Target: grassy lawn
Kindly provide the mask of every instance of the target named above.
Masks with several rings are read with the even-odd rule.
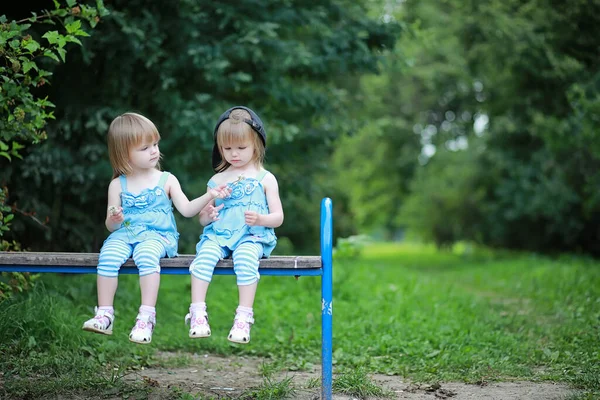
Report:
[[[453,251],[441,252],[427,246],[404,244],[371,244],[365,248],[361,257],[349,260],[339,259],[334,264],[334,369],[337,374],[356,369],[403,376],[417,381],[454,381],[477,382],[513,380],[548,380],[565,382],[584,390],[583,399],[600,395],[600,262],[585,258],[565,256],[552,259],[532,254],[517,254],[456,247]],[[301,370],[320,363],[320,279],[310,277],[262,277],[257,296],[252,341],[248,346],[231,345],[226,339],[237,302],[237,290],[233,276],[216,276],[208,293],[208,308],[213,334],[209,340],[189,340],[183,320],[189,304],[189,276],[163,276],[157,310],[157,325],[151,346],[131,345],[127,338],[140,302],[136,276],[121,276],[115,304],[116,314],[114,335],[110,337],[80,331],[82,322],[91,316],[95,300],[95,276],[68,276],[44,275],[35,290],[27,296],[0,304],[0,383],[0,393],[13,397],[39,397],[80,390],[127,390],[120,378],[124,370],[157,364],[156,351],[181,352],[177,362],[184,366],[189,353],[241,354],[265,357],[273,367]]]

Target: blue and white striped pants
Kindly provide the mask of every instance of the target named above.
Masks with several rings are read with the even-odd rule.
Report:
[[[160,266],[159,262],[161,258],[166,256],[166,249],[160,241],[152,239],[141,242],[134,245],[116,239],[106,241],[100,250],[99,261],[97,269],[99,275],[107,277],[117,277],[121,266],[126,262],[128,258],[132,257],[135,264],[138,268],[140,277],[155,273],[160,273]]]
[[[190,273],[196,278],[207,282],[211,282],[215,266],[219,260],[227,257],[231,255],[233,260],[234,270],[237,281],[237,285],[241,286],[253,284],[261,278],[258,270],[260,257],[261,259],[263,255],[263,245],[259,243],[247,242],[240,244],[233,252],[226,247],[222,247],[217,243],[207,239],[198,250],[195,258],[190,265]]]

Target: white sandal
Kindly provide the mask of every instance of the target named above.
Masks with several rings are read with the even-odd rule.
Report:
[[[141,344],[147,344],[151,343],[153,331],[156,321],[155,316],[148,314],[138,314],[136,318],[136,323],[133,328],[129,336],[129,340],[136,343]]]
[[[250,339],[250,333],[251,325],[254,324],[254,320],[253,315],[245,313],[236,313],[233,325],[228,336],[228,340],[235,343],[245,344],[249,343]]]
[[[208,321],[208,316],[206,310],[200,309],[198,308],[194,309],[190,307],[189,312],[185,317],[185,323],[190,324],[189,337],[192,338],[202,338],[211,336],[211,330]]]
[[[101,310],[97,307],[95,307],[95,317],[84,322],[82,328],[83,330],[103,334],[108,335],[112,335],[113,329],[114,314],[109,312],[108,310]],[[105,321],[108,320],[108,323]]]

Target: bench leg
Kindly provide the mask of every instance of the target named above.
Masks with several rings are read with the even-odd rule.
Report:
[[[332,262],[333,228],[332,203],[330,198],[323,198],[321,205],[321,252],[323,273],[321,285],[322,293],[322,377],[321,400],[332,400],[332,304]]]

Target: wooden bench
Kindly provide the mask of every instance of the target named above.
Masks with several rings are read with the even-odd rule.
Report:
[[[321,337],[322,371],[321,399],[331,400],[332,396],[332,259],[333,237],[333,208],[331,199],[325,197],[321,203],[320,234],[320,256],[274,256],[260,261],[259,271],[261,275],[290,276],[321,276],[322,309],[321,311],[322,327]],[[61,273],[91,273],[95,274],[98,261],[98,253],[24,252],[0,252],[0,272]],[[161,258],[161,274],[189,275],[188,268],[195,255],[180,255],[178,258]],[[215,269],[215,275],[234,275],[232,259],[226,259],[219,262]],[[119,272],[127,274],[137,274],[138,272],[131,258],[123,266]]]

